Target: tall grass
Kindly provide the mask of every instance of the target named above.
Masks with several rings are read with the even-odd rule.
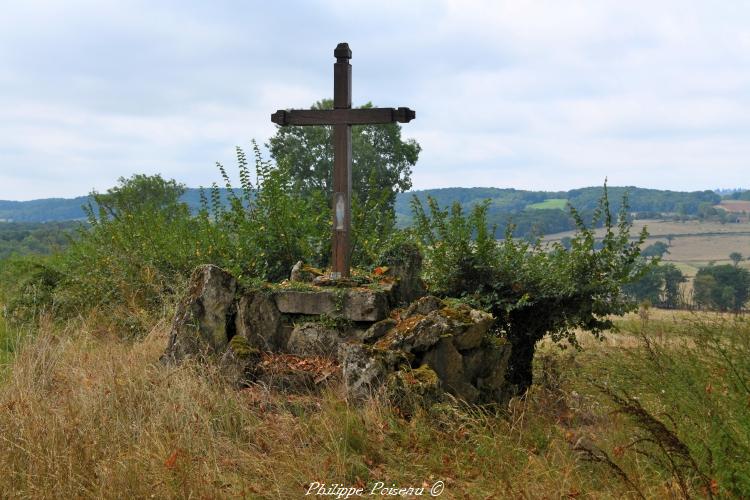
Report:
[[[748,411],[748,322],[744,319],[702,315],[657,319],[633,318],[622,323],[622,332],[609,343],[587,344],[582,352],[542,347],[535,360],[536,383],[524,399],[514,399],[506,410],[484,410],[457,403],[437,406],[405,420],[383,402],[350,407],[339,386],[331,385],[318,395],[288,395],[259,385],[240,391],[225,383],[216,367],[187,364],[169,368],[157,363],[166,343],[167,322],[158,322],[142,340],[123,342],[115,327],[95,314],[60,327],[48,322],[15,353],[0,387],[0,489],[6,496],[43,497],[232,497],[293,498],[302,496],[311,482],[372,487],[377,481],[411,487],[445,480],[447,497],[495,498],[628,497],[746,496],[750,426]]]
[[[156,362],[166,342],[166,325],[157,325],[142,341],[127,343],[97,329],[91,319],[60,331],[45,329],[16,356],[10,376],[0,387],[0,489],[7,496],[40,497],[155,497],[159,498],[214,497],[299,498],[312,481],[371,487],[378,482],[417,487],[445,481],[447,498],[558,497],[584,494],[619,495],[628,491],[616,480],[603,475],[592,482],[590,467],[571,449],[542,392],[515,403],[509,415],[490,413],[456,404],[440,406],[405,421],[385,405],[371,402],[361,407],[348,406],[337,387],[330,387],[318,396],[289,396],[258,387],[238,391],[224,383],[213,367],[186,364],[179,367],[165,367]]]
[[[585,352],[560,358],[569,360],[569,370],[564,370],[568,395],[575,390],[576,398],[566,398],[577,412],[604,412],[609,415],[611,425],[608,431],[577,429],[578,447],[585,457],[617,476],[621,471],[625,480],[645,492],[649,483],[661,482],[666,495],[685,498],[694,496],[745,497],[750,493],[750,322],[743,316],[679,313],[654,319],[647,310],[639,316],[634,315],[620,323],[621,336],[630,337],[629,348],[589,348]]]

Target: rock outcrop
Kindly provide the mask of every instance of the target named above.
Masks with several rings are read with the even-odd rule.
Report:
[[[169,343],[163,359],[170,361],[178,361],[187,356],[205,356],[223,353],[233,333],[234,327],[232,319],[237,285],[235,278],[225,271],[215,265],[206,265],[198,268],[192,273],[188,293],[178,305],[172,325]]]
[[[386,249],[381,257],[381,265],[387,269],[386,275],[393,279],[393,287],[390,294],[391,305],[395,307],[405,306],[426,294],[426,288],[421,278],[422,256],[417,246],[411,243],[402,243]]]
[[[189,356],[217,360],[226,376],[235,384],[266,383],[287,390],[292,386],[312,390],[320,383],[341,379],[350,399],[359,400],[373,396],[383,398],[398,406],[406,415],[417,407],[442,401],[448,394],[471,403],[496,403],[507,399],[506,369],[511,346],[490,332],[494,319],[490,314],[459,303],[447,303],[436,297],[423,295],[422,283],[413,280],[410,286],[399,290],[399,300],[419,295],[403,308],[392,309],[392,288],[377,285],[336,287],[305,285],[267,288],[249,291],[241,290],[232,276],[215,266],[202,266],[193,273],[188,293],[178,306],[164,360],[173,363]]]

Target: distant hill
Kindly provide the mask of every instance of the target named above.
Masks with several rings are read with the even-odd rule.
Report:
[[[10,201],[0,200],[0,221],[27,222],[43,222],[77,220],[85,218],[85,214],[81,208],[88,200],[88,196],[82,196],[70,199],[58,198],[39,199],[28,201]]]
[[[509,222],[515,224],[517,237],[532,234],[549,234],[573,229],[574,225],[566,209],[568,202],[587,217],[595,209],[602,192],[602,187],[588,187],[567,191],[530,191],[507,188],[449,188],[422,190],[401,193],[397,196],[395,208],[399,225],[404,226],[411,222],[411,201],[415,197],[424,203],[429,195],[445,208],[456,202],[469,209],[485,200],[490,200],[488,215],[491,223],[497,225],[499,234],[503,233]],[[610,187],[609,191],[612,208],[618,212],[624,192],[629,192],[629,211],[637,217],[656,217],[675,214],[686,217],[696,216],[702,206],[719,204],[721,196],[712,191],[681,192],[630,187]],[[29,222],[50,222],[85,219],[85,214],[82,207],[90,198],[83,196],[71,199],[54,198],[26,201],[0,201],[0,221]],[[192,188],[187,190],[182,199],[195,211],[199,205],[199,190]],[[222,195],[226,198],[227,190],[222,190]]]
[[[0,222],[55,222],[77,220],[85,220],[86,215],[82,207],[93,200],[87,195],[74,198],[53,198],[24,201],[10,201],[0,200]],[[200,205],[200,190],[196,188],[188,188],[181,198],[194,212]],[[222,199],[226,202],[228,189],[220,189]]]
[[[424,204],[428,197],[433,197],[443,208],[457,201],[465,208],[469,209],[475,205],[489,199],[488,219],[497,226],[501,235],[510,222],[516,226],[515,236],[520,236],[548,234],[574,229],[574,223],[567,210],[568,203],[577,209],[587,220],[595,209],[602,194],[602,187],[588,187],[566,191],[530,191],[505,188],[447,188],[416,191],[399,195],[396,202],[396,212],[400,226],[407,225],[411,222],[411,201],[415,196]],[[628,194],[629,213],[638,218],[656,218],[668,216],[697,217],[701,209],[721,202],[721,196],[712,191],[683,192],[629,187],[608,187],[611,206],[614,212],[619,212],[624,193]]]

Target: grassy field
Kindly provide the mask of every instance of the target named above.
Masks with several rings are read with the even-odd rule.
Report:
[[[542,202],[528,205],[527,208],[530,209],[559,209],[563,210],[566,208],[568,201],[567,199],[562,199],[550,198]]]
[[[142,498],[302,498],[312,482],[372,488],[379,484],[428,488],[441,480],[445,486],[444,498],[673,498],[713,494],[741,496],[750,492],[748,455],[740,455],[750,448],[749,392],[742,384],[750,374],[750,326],[744,318],[644,311],[620,321],[622,330],[599,342],[581,334],[584,350],[564,350],[543,342],[535,362],[536,384],[525,399],[514,400],[507,409],[482,410],[457,403],[440,406],[406,419],[374,400],[362,406],[347,404],[335,382],[319,394],[289,395],[260,386],[237,390],[224,383],[214,367],[193,365],[166,368],[157,361],[167,341],[168,322],[159,322],[143,341],[123,342],[92,318],[61,326],[47,325],[14,354],[9,372],[0,385],[0,489],[8,497]]]

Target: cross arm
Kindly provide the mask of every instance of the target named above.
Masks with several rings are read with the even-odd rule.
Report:
[[[334,125],[339,124],[358,125],[391,123],[395,122],[406,123],[415,118],[415,111],[405,107],[397,108],[375,108],[353,109],[313,110],[279,110],[271,115],[272,122],[281,126],[292,125]]]

